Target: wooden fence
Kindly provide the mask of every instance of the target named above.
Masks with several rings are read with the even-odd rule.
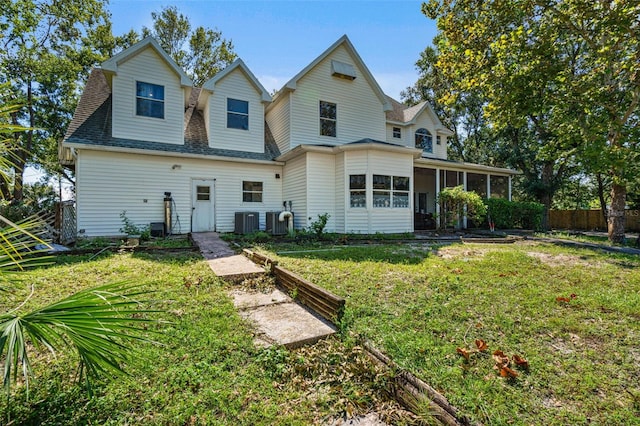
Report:
[[[602,215],[601,210],[550,210],[550,227],[553,229],[593,230],[606,230],[607,226]],[[625,210],[625,229],[628,231],[640,232],[640,210]]]

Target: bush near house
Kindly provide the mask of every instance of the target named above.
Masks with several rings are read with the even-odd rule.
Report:
[[[493,221],[497,229],[511,229],[516,228],[540,230],[542,225],[544,210],[544,206],[536,202],[527,202],[511,201],[500,198],[491,198],[485,200],[488,210],[488,220]]]

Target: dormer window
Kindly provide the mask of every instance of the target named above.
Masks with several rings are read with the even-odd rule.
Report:
[[[164,86],[144,82],[136,81],[136,115],[155,118],[164,118]]]
[[[336,137],[337,111],[337,106],[335,103],[320,101],[319,103],[320,125],[320,135],[325,136]]]
[[[227,100],[227,128],[233,128],[237,129],[248,130],[249,123],[249,119],[248,102],[246,101],[229,98]]]
[[[424,128],[419,128],[415,133],[415,147],[421,149],[425,152],[432,153],[433,151],[433,139],[432,135],[428,130]]]
[[[400,139],[401,139],[401,128],[399,127],[393,127],[393,138]]]

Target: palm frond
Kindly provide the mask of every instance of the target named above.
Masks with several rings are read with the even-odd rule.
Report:
[[[123,374],[122,364],[128,360],[133,352],[123,341],[137,340],[151,341],[142,335],[148,331],[139,324],[154,321],[140,315],[156,311],[139,308],[141,302],[136,297],[149,293],[136,286],[123,283],[115,283],[82,291],[50,305],[24,315],[8,314],[0,315],[0,356],[5,354],[3,382],[8,393],[12,382],[16,380],[19,366],[26,381],[30,372],[30,366],[26,346],[27,338],[35,347],[44,347],[54,353],[68,346],[74,348],[80,360],[81,371],[85,371],[87,381],[103,373]]]

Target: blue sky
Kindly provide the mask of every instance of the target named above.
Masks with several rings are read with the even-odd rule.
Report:
[[[346,33],[384,91],[392,97],[399,98],[400,91],[414,83],[418,76],[414,66],[421,51],[431,43],[436,31],[435,22],[428,19],[420,12],[421,2],[405,0],[391,1],[241,1],[201,1],[112,0],[108,6],[112,14],[113,30],[116,35],[134,29],[139,32],[143,26],[151,27],[151,11],[160,11],[163,6],[175,5],[179,11],[189,17],[193,27],[200,26],[215,28],[222,32],[224,37],[233,41],[236,52],[269,91],[279,88],[345,33]]]

